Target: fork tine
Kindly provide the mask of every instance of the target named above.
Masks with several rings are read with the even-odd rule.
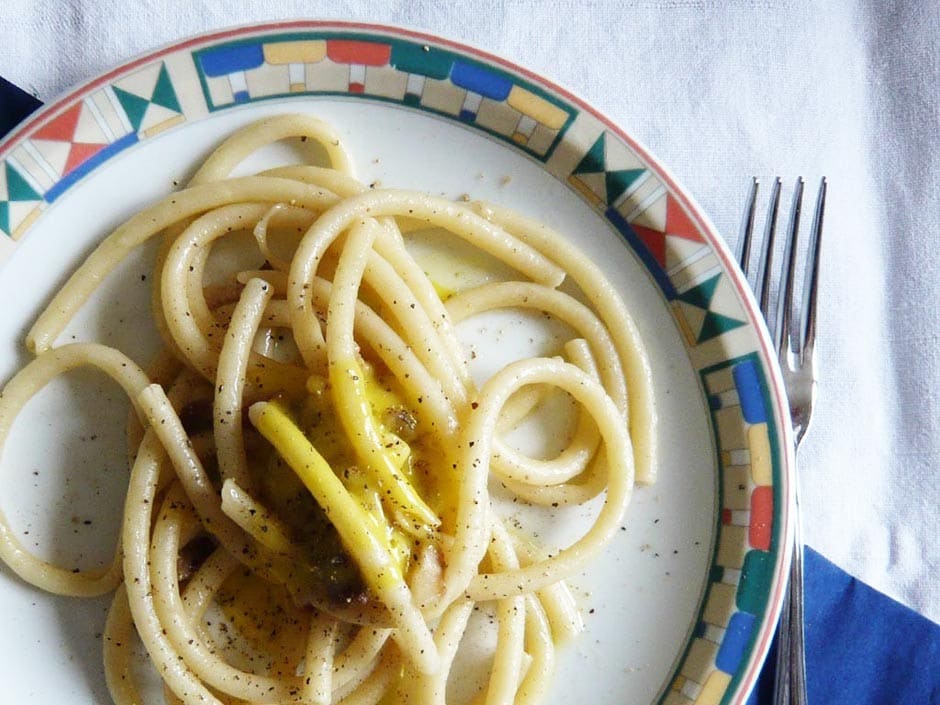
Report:
[[[756,177],[752,177],[752,181],[746,203],[744,217],[743,217],[739,234],[737,256],[740,267],[747,279],[749,272],[749,265],[755,216],[757,195],[759,188],[759,182]]]
[[[802,341],[796,333],[801,324],[794,325],[793,317],[795,276],[798,251],[798,240],[804,185],[803,177],[799,177],[794,188],[784,247],[783,287],[778,299],[776,344],[782,363],[790,364],[790,356],[800,357]]]
[[[759,262],[756,280],[760,285],[759,300],[760,310],[768,326],[772,325],[770,314],[771,285],[773,278],[773,269],[772,265],[777,216],[778,212],[781,188],[781,179],[776,177],[773,184],[765,224],[765,230]],[[778,337],[779,329],[771,329],[776,331],[772,336],[776,345]]]
[[[820,182],[810,234],[809,251],[804,278],[803,305],[800,318],[803,322],[802,337],[802,357],[807,358],[813,356],[816,331],[816,317],[820,254],[827,185],[827,178],[823,176]]]

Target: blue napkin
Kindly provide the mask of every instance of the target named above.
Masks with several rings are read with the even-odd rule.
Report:
[[[22,90],[2,77],[0,77],[0,139],[4,136],[31,113],[43,104],[36,98]]]
[[[808,546],[804,551],[807,678],[808,699],[811,705],[940,705],[940,626],[846,573]],[[748,705],[768,705],[772,703],[775,644]]]
[[[805,550],[807,669],[808,694],[811,705],[940,705],[940,627],[846,573],[811,548]],[[39,100],[0,77],[0,139],[42,104]],[[772,705],[775,644],[766,665],[747,705]]]

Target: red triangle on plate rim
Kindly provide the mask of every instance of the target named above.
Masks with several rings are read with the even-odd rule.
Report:
[[[648,227],[635,224],[630,224],[633,230],[649,251],[655,260],[663,267],[665,267],[666,257],[666,239],[664,233]]]
[[[704,242],[698,228],[686,213],[678,201],[670,195],[667,198],[667,203],[666,226],[665,231],[667,234],[698,242]]]
[[[68,173],[106,146],[105,144],[74,143],[71,147],[65,167],[64,173]]]
[[[80,101],[35,132],[31,137],[37,139],[53,140],[60,141],[71,142],[74,136],[83,105]]]

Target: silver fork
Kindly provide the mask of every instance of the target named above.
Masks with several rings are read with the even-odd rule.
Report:
[[[796,181],[785,237],[780,289],[777,295],[776,312],[771,307],[772,283],[775,279],[774,250],[782,182],[778,177],[773,181],[756,277],[750,280],[759,298],[759,304],[777,353],[789,404],[795,447],[798,448],[810,423],[816,392],[815,357],[816,316],[820,249],[827,185],[825,177],[820,182],[806,256],[803,292],[796,311],[795,290],[797,262],[799,258],[798,241],[804,183],[802,177]],[[798,481],[794,472],[793,481],[795,490],[794,541],[789,579],[778,626],[776,676],[774,686],[774,705],[807,705],[805,666],[803,602],[803,548],[801,540]],[[748,277],[759,181],[754,178],[747,200],[738,251],[741,268]]]

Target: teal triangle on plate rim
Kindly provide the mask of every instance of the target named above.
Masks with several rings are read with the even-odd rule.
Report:
[[[28,201],[39,200],[41,197],[13,167],[8,161],[5,165],[5,174],[7,186],[7,197],[9,201]]]
[[[602,133],[600,136],[574,169],[573,174],[595,173],[604,172],[606,167],[605,144],[605,139],[606,133]]]
[[[715,293],[721,275],[717,274],[712,277],[689,289],[679,294],[677,298],[682,301],[696,307],[708,310]]]
[[[151,99],[151,102],[155,104],[177,112],[181,112],[181,108],[179,102],[168,73],[165,63],[161,68]]]
[[[124,90],[114,85],[113,90],[126,114],[134,131],[139,130],[143,122],[148,107],[151,101]]]
[[[646,170],[642,168],[632,169],[609,171],[605,172],[605,180],[607,204],[614,204],[637,180]]]
[[[705,316],[702,326],[697,337],[697,343],[701,343],[740,327],[746,325],[745,322],[713,311],[708,311]]]

